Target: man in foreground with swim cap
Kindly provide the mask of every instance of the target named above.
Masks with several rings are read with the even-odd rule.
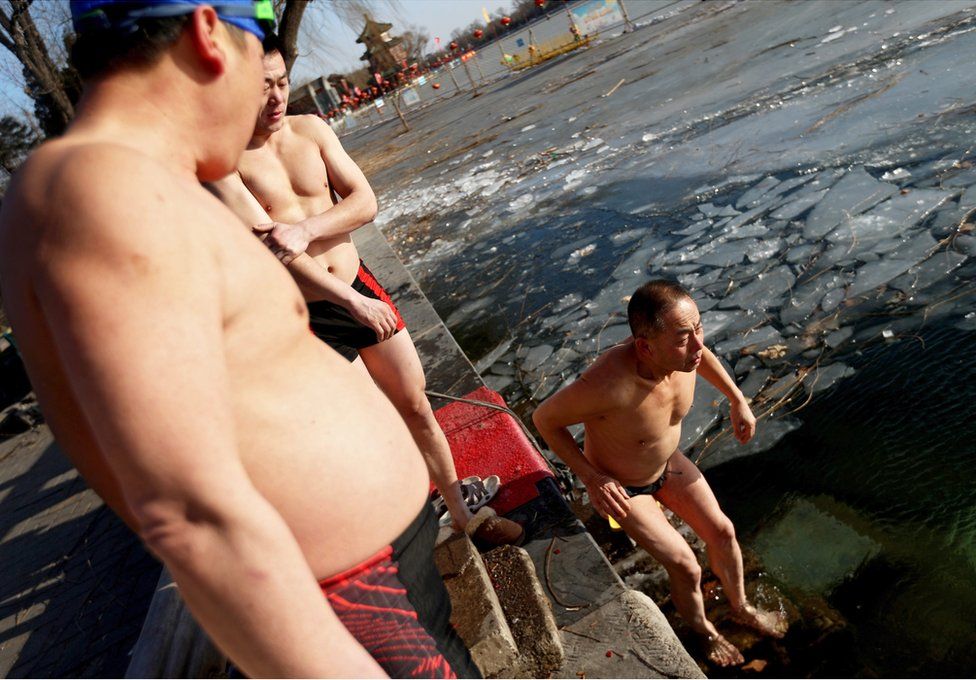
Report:
[[[308,332],[308,315],[300,292],[271,253],[240,227],[239,220],[199,184],[232,172],[251,134],[262,97],[262,39],[273,15],[268,1],[166,2],[89,0],[71,5],[77,34],[72,56],[87,85],[68,133],[36,150],[12,180],[0,214],[0,283],[6,308],[41,406],[62,448],[88,482],[168,567],[191,611],[218,646],[249,676],[477,676],[468,654],[449,625],[450,603],[430,557],[436,528],[427,500],[428,476],[416,446],[395,410],[370,381]]]
[[[376,382],[401,414],[425,459],[429,473],[444,500],[456,527],[467,531],[479,544],[488,546],[518,542],[524,533],[521,526],[485,507],[475,519],[465,503],[449,445],[435,417],[425,393],[425,376],[415,346],[393,301],[359,257],[350,233],[373,220],[377,209],[375,196],[364,174],[344,150],[330,126],[316,116],[286,116],[290,82],[279,46],[265,45],[265,103],[255,123],[253,136],[235,172],[212,186],[227,205],[272,248],[294,276],[308,303],[312,331]]]
[[[688,291],[672,281],[656,280],[639,287],[628,304],[628,317],[633,337],[603,353],[579,378],[544,401],[534,413],[533,420],[549,446],[585,484],[593,508],[603,517],[612,517],[642,547],[664,566],[670,577],[671,598],[679,614],[701,638],[709,661],[721,667],[743,663],[742,654],[706,618],[700,585],[701,568],[693,551],[664,515],[658,501],[686,521],[706,544],[711,568],[720,579],[736,620],[768,636],[783,637],[786,624],[778,614],[757,609],[748,602],[744,588],[742,558],[732,522],[725,516],[701,471],[678,449],[682,422],[692,406],[696,379],[699,374],[730,399],[733,433],[742,445],[754,436],[756,421],[745,398],[716,357],[704,345],[700,314]],[[582,453],[567,428],[575,423],[584,423],[585,441]]]

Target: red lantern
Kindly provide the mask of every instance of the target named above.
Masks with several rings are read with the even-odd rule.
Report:
[[[475,29],[473,32],[473,37],[476,39],[480,39],[483,35],[483,31],[480,29]]]
[[[433,89],[438,90],[436,89],[440,89],[440,84],[435,82],[435,83],[432,84]]]
[[[500,19],[500,23],[504,26],[506,26],[506,27],[510,25],[512,21],[510,17],[505,16]]]
[[[452,41],[449,46],[452,51],[458,49],[458,43],[454,41]]]
[[[545,1],[546,0],[535,0],[535,5],[540,8],[544,7]]]

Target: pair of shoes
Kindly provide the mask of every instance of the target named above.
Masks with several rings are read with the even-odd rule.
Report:
[[[467,477],[460,481],[460,486],[462,497],[471,512],[475,513],[492,500],[500,487],[500,479],[496,474],[483,479],[478,476]],[[443,498],[436,489],[430,499],[440,526],[447,526],[452,520],[450,513]]]
[[[479,550],[486,550],[503,545],[521,545],[525,537],[524,528],[519,524],[506,518],[500,517],[491,507],[482,507],[467,524],[465,532]]]

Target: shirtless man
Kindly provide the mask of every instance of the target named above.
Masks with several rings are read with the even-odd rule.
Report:
[[[87,84],[69,132],[37,149],[13,179],[0,212],[0,287],[38,399],[60,445],[90,485],[168,567],[193,614],[221,649],[248,675],[256,677],[393,676],[478,674],[448,622],[450,604],[430,556],[437,527],[427,502],[428,474],[403,420],[370,381],[308,332],[308,313],[298,288],[269,251],[241,228],[238,218],[199,185],[232,172],[253,130],[253,117],[262,105],[262,38],[273,15],[269,2],[221,0],[217,10],[203,3],[87,0],[71,4],[78,39],[72,55]]]
[[[377,203],[368,181],[353,160],[347,155],[330,126],[315,116],[285,116],[289,94],[289,80],[280,47],[266,42],[264,64],[265,102],[254,127],[253,136],[235,172],[213,185],[216,194],[248,225],[254,229],[290,270],[308,302],[312,331],[356,366],[364,368],[401,414],[425,458],[431,478],[443,497],[456,527],[465,530],[473,516],[463,499],[450,448],[426,397],[424,370],[402,318],[386,292],[361,261],[349,234],[375,218]],[[501,517],[471,525],[469,531],[487,543],[515,542],[522,536],[521,526]]]
[[[687,522],[705,542],[711,566],[720,579],[737,620],[765,634],[781,637],[785,632],[779,616],[752,607],[745,595],[741,554],[731,521],[723,514],[702,472],[678,450],[682,421],[691,407],[698,373],[730,399],[733,430],[740,444],[748,442],[755,432],[755,419],[745,398],[715,356],[704,345],[700,315],[688,292],[677,284],[660,280],[647,283],[633,294],[627,310],[633,337],[601,355],[576,381],[553,395],[538,407],[532,419],[552,450],[570,467],[585,485],[594,508],[603,517],[612,516],[635,541],[662,563],[670,577],[672,599],[679,614],[705,642],[708,659],[721,666],[743,663],[743,656],[706,618],[700,586],[701,569],[692,549],[666,519],[657,500]],[[582,422],[585,428],[584,451],[580,451],[567,427]]]

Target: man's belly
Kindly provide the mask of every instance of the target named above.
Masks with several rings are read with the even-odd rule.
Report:
[[[347,236],[340,239],[323,240],[312,242],[309,246],[307,253],[324,268],[345,283],[350,284],[355,280],[359,266],[359,255],[355,246]]]
[[[597,468],[628,486],[643,486],[657,479],[664,472],[667,462],[676,450],[680,441],[680,426],[671,428],[656,440],[640,442],[638,438],[622,440],[618,437],[594,435],[588,427],[584,448],[584,456]]]
[[[277,509],[294,534],[317,578],[322,579],[357,565],[394,541],[418,514],[427,496],[429,481],[424,462],[408,430],[388,400],[368,380],[320,342],[309,336],[317,356],[286,378],[270,380],[264,375],[261,384],[272,386],[239,401],[237,410],[242,460],[257,489]]]

